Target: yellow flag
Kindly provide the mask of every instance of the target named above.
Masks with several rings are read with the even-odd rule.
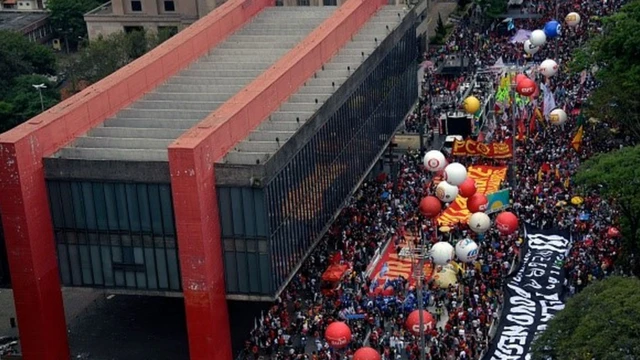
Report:
[[[582,144],[584,129],[583,131],[583,126],[580,126],[574,137],[571,142],[571,144],[575,151],[579,151]]]

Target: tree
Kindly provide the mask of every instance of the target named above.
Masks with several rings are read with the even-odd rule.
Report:
[[[20,33],[8,31],[0,31],[0,100],[6,96],[9,89],[14,78],[23,75],[33,74],[52,75],[56,74],[56,60],[52,51],[48,48],[44,46],[30,41]]]
[[[438,13],[438,17],[437,24],[435,32],[436,32],[436,36],[443,38],[446,36],[447,30],[445,26],[440,13]]]
[[[80,51],[80,55],[72,65],[69,71],[74,88],[82,80],[93,83],[98,81],[114,72],[125,65],[141,56],[162,42],[169,38],[173,34],[166,32],[153,33],[145,31],[134,31],[129,33],[119,32],[110,35],[106,37],[100,37],[92,41]]]
[[[637,85],[640,81],[640,20],[640,0],[632,0],[613,15],[602,19],[604,31],[591,39],[578,53],[572,64],[573,70],[578,71],[586,70],[595,72],[596,78],[601,84],[590,96],[586,109],[589,116],[598,117],[610,123],[635,139],[640,140],[640,101],[637,96]]]
[[[49,19],[55,33],[65,41],[68,50],[77,48],[78,43],[80,39],[86,36],[87,32],[86,24],[84,20],[84,14],[101,5],[97,0],[48,0],[47,7],[51,14]]]
[[[628,260],[631,255],[638,256],[640,236],[640,146],[628,147],[608,153],[603,153],[596,156],[583,163],[579,169],[574,179],[577,184],[584,186],[588,190],[596,190],[601,196],[615,198],[616,206],[620,209],[621,217],[622,232],[624,240],[623,253]],[[631,269],[636,275],[640,275],[640,262],[636,258]]]
[[[567,302],[565,309],[557,314],[550,322],[548,327],[534,343],[532,347],[533,360],[545,360],[549,359],[558,360],[566,359],[579,360],[617,360],[636,359],[640,351],[640,280],[632,277],[612,277],[593,283]]]
[[[43,102],[46,108],[57,103],[57,95],[54,84],[43,75],[54,75],[56,71],[56,63],[54,54],[50,49],[44,46],[30,41],[20,33],[6,31],[0,31],[0,132],[3,132],[38,114],[41,110],[39,93],[32,85],[44,83],[48,88],[43,91]]]
[[[42,110],[42,105],[46,109],[58,103],[60,99],[59,93],[56,88],[56,84],[52,82],[47,78],[41,75],[22,75],[13,79],[10,90],[10,95],[5,98],[5,101],[0,101],[0,133],[6,131],[19,124],[39,114]],[[44,84],[47,88],[42,90],[42,104],[39,91],[32,86],[38,84]]]

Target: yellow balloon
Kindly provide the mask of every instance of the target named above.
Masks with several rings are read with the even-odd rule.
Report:
[[[475,114],[480,108],[480,102],[477,98],[473,96],[469,96],[464,100],[463,105],[465,111],[469,114]]]

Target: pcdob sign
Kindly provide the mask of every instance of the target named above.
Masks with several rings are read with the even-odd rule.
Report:
[[[557,230],[546,231],[527,228],[525,248],[523,248],[523,257],[518,270],[508,278],[505,295],[505,301],[497,333],[489,350],[483,360],[527,360],[531,358],[530,349],[531,345],[536,335],[545,330],[549,321],[554,317],[556,313],[564,308],[563,295],[565,275],[563,268],[564,260],[570,249],[571,243],[570,237],[567,233]]]

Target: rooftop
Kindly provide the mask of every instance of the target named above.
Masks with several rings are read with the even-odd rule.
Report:
[[[168,162],[167,147],[184,132],[196,125],[232,97],[291,49],[337,9],[333,6],[319,7],[268,7],[227,39],[186,69],[173,76],[167,81],[83,136],[76,139],[74,143],[54,154],[52,158],[103,161],[127,161]]]
[[[336,55],[328,62],[277,110],[266,120],[250,133],[248,137],[232,149],[219,163],[226,165],[257,166],[265,163],[288,142],[293,138],[305,132],[303,128],[320,108],[375,50],[382,42],[402,21],[404,17],[404,9],[400,7],[387,5],[380,9]]]
[[[49,17],[49,14],[45,12],[35,12],[13,11],[8,11],[4,10],[0,12],[0,30],[19,31],[28,26]]]

